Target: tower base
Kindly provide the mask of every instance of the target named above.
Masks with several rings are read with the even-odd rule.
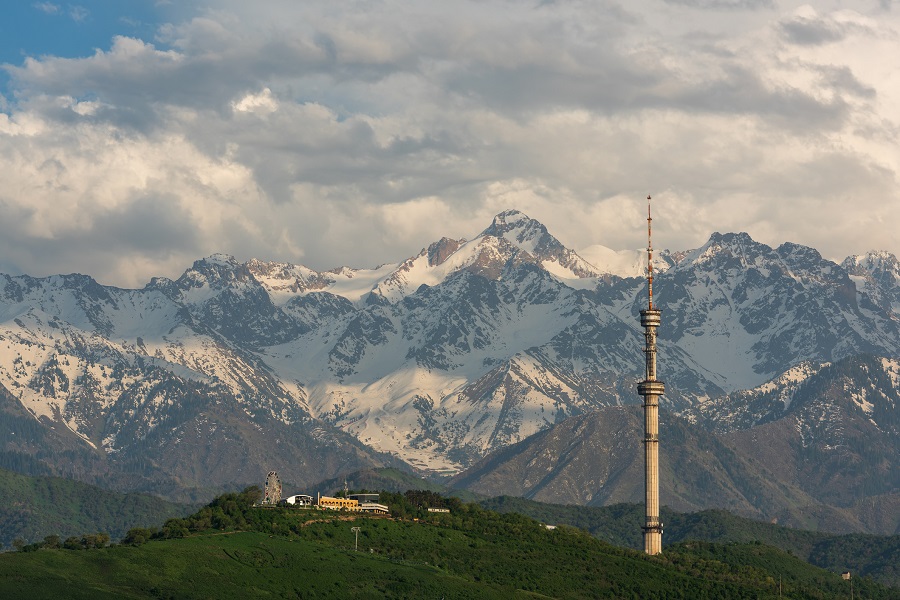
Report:
[[[647,555],[659,555],[662,551],[662,538],[663,530],[661,522],[660,524],[652,526],[646,526],[642,527],[643,531],[644,545],[644,550]]]

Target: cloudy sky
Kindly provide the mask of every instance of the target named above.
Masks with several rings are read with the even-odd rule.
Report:
[[[303,0],[123,0],[21,1],[4,7],[0,26],[0,272],[36,274],[83,272],[111,285],[141,287],[153,275],[177,276],[196,259],[215,252],[300,263],[320,269],[344,265],[363,267],[404,259],[439,237],[473,237],[501,210],[514,207],[541,221],[568,246],[634,249],[643,245],[643,197],[654,194],[655,246],[684,250],[701,245],[713,231],[744,231],[772,246],[789,240],[815,247],[835,259],[877,248],[900,253],[900,1],[894,0],[824,0],[809,4],[776,0],[452,0]]]

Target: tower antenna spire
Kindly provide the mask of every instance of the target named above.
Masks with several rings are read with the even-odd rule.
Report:
[[[647,198],[648,204],[648,215],[647,219],[648,227],[648,262],[647,266],[648,280],[648,307],[651,311],[653,308],[653,285],[652,248],[652,228],[651,205],[651,197],[649,194]]]

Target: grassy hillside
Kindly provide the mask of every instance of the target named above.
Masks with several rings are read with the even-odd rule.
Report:
[[[847,585],[835,574],[817,569],[782,551],[759,544],[698,544],[673,547],[661,557],[650,558],[634,551],[610,545],[582,531],[564,526],[551,531],[529,518],[515,514],[502,514],[426,492],[415,494],[384,494],[382,500],[392,505],[393,518],[291,509],[251,508],[258,491],[224,495],[191,517],[170,520],[154,535],[157,539],[145,542],[147,532],[131,531],[126,546],[89,550],[41,550],[0,555],[0,597],[139,598],[338,597],[376,599],[381,598],[777,598],[780,577],[785,598],[844,598]],[[860,579],[855,590],[866,598],[895,598],[894,591]],[[429,514],[422,507],[438,504],[450,506],[451,514]],[[354,550],[356,539],[351,527],[359,527],[359,551]]]
[[[0,546],[10,546],[16,537],[32,543],[49,535],[69,536],[103,531],[118,540],[129,528],[145,523],[160,523],[171,517],[181,517],[191,512],[195,507],[170,503],[153,496],[138,494],[119,494],[75,481],[54,477],[31,477],[0,469]]]
[[[463,579],[431,566],[392,561],[362,552],[357,553],[308,540],[274,537],[256,531],[223,535],[211,534],[183,539],[154,542],[138,547],[120,547],[89,551],[44,550],[37,552],[0,556],[0,595],[6,597],[55,598],[198,598],[239,599],[263,597],[282,598],[383,598],[390,597],[511,598],[503,588]]]
[[[661,517],[665,524],[664,545],[693,540],[724,544],[735,543],[745,544],[760,543],[778,548],[822,568],[835,572],[850,570],[853,574],[870,577],[884,584],[900,587],[900,536],[879,536],[859,534],[840,535],[800,530],[743,518],[721,510],[710,510],[693,513],[677,513],[664,508]],[[635,504],[621,504],[604,507],[592,507],[546,504],[515,497],[497,497],[480,503],[486,508],[503,512],[513,512],[529,516],[549,524],[565,524],[581,528],[610,543],[637,549],[642,548],[640,526],[643,520],[643,506]]]

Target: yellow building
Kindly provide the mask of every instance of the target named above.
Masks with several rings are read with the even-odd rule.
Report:
[[[321,508],[335,510],[360,511],[359,501],[355,499],[341,498],[337,498],[324,496],[319,498],[318,505]]]

